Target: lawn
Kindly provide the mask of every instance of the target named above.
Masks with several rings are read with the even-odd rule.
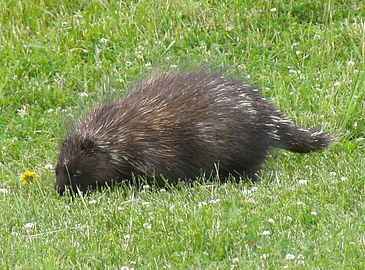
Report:
[[[305,269],[365,269],[365,3],[356,0],[240,1],[105,1],[4,0],[0,3],[0,267],[4,269]],[[95,193],[75,200],[57,195],[53,188],[58,144],[67,130],[83,111],[111,96],[116,97],[124,95],[129,87],[155,69],[201,67],[221,69],[230,76],[244,80],[258,87],[264,96],[299,125],[306,127],[317,126],[336,136],[337,140],[327,151],[303,155],[282,151],[273,151],[259,174],[259,181],[252,185],[200,180],[192,187],[179,186],[167,191],[155,187],[139,190],[127,188]],[[18,178],[26,169],[40,175],[33,184],[22,185]]]

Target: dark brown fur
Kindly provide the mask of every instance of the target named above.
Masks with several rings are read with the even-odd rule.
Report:
[[[254,179],[257,171],[265,159],[269,149],[276,147],[303,153],[324,149],[330,144],[330,137],[316,129],[300,129],[287,119],[262,97],[256,89],[240,81],[223,77],[217,74],[209,74],[197,71],[189,73],[163,74],[158,77],[152,77],[140,83],[126,96],[119,101],[103,104],[95,108],[79,121],[75,128],[60,145],[56,173],[56,189],[62,194],[67,187],[85,192],[89,189],[121,182],[125,180],[130,181],[133,176],[143,176],[149,180],[153,178],[162,186],[165,179],[172,184],[181,179],[189,179],[193,180],[203,172],[208,174],[217,170],[223,180],[229,175]]]

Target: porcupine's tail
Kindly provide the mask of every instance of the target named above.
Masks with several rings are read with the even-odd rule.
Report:
[[[297,127],[296,125],[286,118],[279,113],[277,114],[279,115],[271,117],[276,127],[274,138],[276,142],[276,146],[293,152],[302,153],[306,153],[314,151],[319,151],[327,148],[333,142],[333,138],[320,129],[316,128],[312,128],[306,129]]]

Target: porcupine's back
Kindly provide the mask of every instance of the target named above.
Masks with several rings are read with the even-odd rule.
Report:
[[[124,98],[116,102],[102,105],[94,109],[81,120],[70,137],[77,137],[76,141],[91,140],[94,153],[102,154],[107,164],[123,178],[128,178],[132,175],[157,176],[162,175],[172,182],[180,178],[194,178],[202,172],[218,171],[223,178],[230,173],[247,177],[254,178],[257,170],[265,158],[268,150],[274,146],[297,152],[309,152],[326,148],[330,142],[329,137],[320,131],[312,129],[307,130],[298,128],[263,98],[256,89],[244,83],[215,74],[200,72],[186,73],[164,74],[158,77],[152,77],[141,82]],[[77,149],[66,158],[78,156],[77,152],[80,147],[69,143],[68,147]]]

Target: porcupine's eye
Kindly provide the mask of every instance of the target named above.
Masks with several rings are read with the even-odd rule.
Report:
[[[81,170],[77,169],[73,172],[73,176],[76,177],[77,177],[81,176],[82,172]]]

